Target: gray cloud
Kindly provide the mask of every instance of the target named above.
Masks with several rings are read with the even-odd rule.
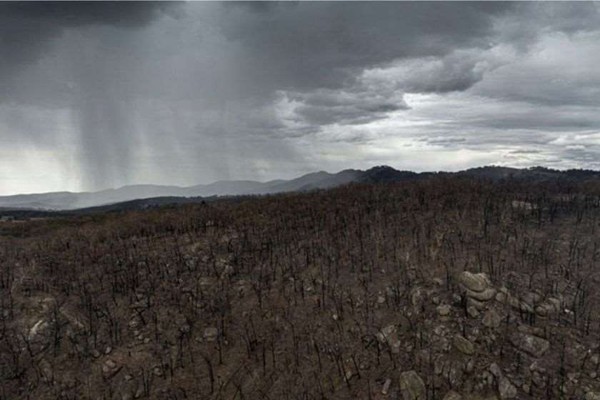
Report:
[[[247,12],[245,7],[226,7],[220,21],[221,30],[228,39],[242,44],[243,58],[249,67],[249,80],[260,84],[258,89],[288,89],[337,88],[354,79],[356,72],[368,67],[400,58],[439,56],[447,54],[458,48],[488,47],[493,33],[492,19],[507,12],[512,6],[504,3],[429,3],[425,2],[381,3],[352,2],[342,5],[334,3],[318,2],[314,3],[297,3],[293,7],[281,5],[269,7],[262,12]]]
[[[3,94],[0,103],[23,104],[59,109],[70,106],[76,113],[75,121],[81,134],[78,142],[81,147],[81,171],[89,187],[104,187],[119,181],[119,177],[126,179],[131,168],[131,136],[125,127],[131,123],[130,108],[115,90],[114,80],[127,77],[109,77],[114,66],[104,60],[111,55],[101,51],[88,41],[72,49],[74,54],[58,58],[51,56],[56,49],[55,42],[60,41],[70,31],[109,27],[116,29],[137,30],[149,24],[165,12],[173,12],[177,4],[162,2],[145,3],[141,2],[11,2],[0,5],[0,68],[0,90]],[[57,141],[59,135],[51,137],[47,129],[27,129],[24,124],[20,129],[11,130],[13,135],[21,135],[25,130],[37,144]],[[13,111],[15,119],[27,119],[24,114],[30,113],[32,109],[24,109],[21,113]],[[117,48],[118,39],[112,41],[110,50]],[[72,73],[64,76],[65,69]]]
[[[23,22],[27,21],[41,23],[56,29],[75,26],[95,24],[105,24],[134,27],[144,25],[151,21],[157,13],[166,11],[176,3],[169,2],[152,2],[148,3],[112,1],[87,3],[62,1],[41,1],[37,2],[11,2],[2,4],[2,15],[5,20]]]
[[[23,63],[35,61],[47,47],[49,42],[61,35],[64,29],[92,25],[110,25],[122,27],[135,28],[148,24],[160,13],[167,11],[173,7],[176,3],[156,2],[149,3],[139,2],[74,2],[34,1],[32,2],[8,2],[0,4],[0,54],[4,55],[0,60],[0,78],[20,67]]]
[[[348,90],[340,90],[320,89],[308,92],[289,93],[290,100],[300,104],[293,110],[297,119],[306,124],[318,127],[335,123],[352,125],[363,124],[385,117],[390,112],[408,108],[401,95],[393,90],[381,91],[371,87],[353,87]]]
[[[564,160],[586,163],[597,154],[554,142],[559,136],[569,143],[578,141],[574,134],[600,129],[594,109],[600,98],[598,7],[593,3],[402,2],[398,3],[335,2],[297,3],[81,3],[2,3],[0,11],[0,143],[24,154],[50,153],[67,148],[78,176],[65,181],[65,187],[93,189],[143,181],[188,184],[217,179],[290,177],[313,169],[359,167],[413,157],[417,169],[428,159],[444,167],[502,159],[520,163]],[[531,146],[542,146],[538,153],[529,152]]]

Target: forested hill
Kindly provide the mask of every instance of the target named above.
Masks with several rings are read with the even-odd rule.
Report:
[[[2,321],[0,336],[0,377],[3,399],[166,399],[505,399],[597,398],[599,394],[600,336],[599,258],[600,186],[589,183],[564,186],[545,183],[491,182],[440,176],[428,180],[386,184],[356,184],[325,191],[287,194],[133,211],[0,224],[0,298]]]

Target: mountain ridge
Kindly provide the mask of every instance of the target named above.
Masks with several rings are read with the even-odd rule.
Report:
[[[334,173],[323,171],[314,172],[289,180],[278,179],[263,182],[248,180],[216,181],[211,183],[188,186],[141,184],[130,185],[93,192],[71,192],[67,191],[0,196],[0,209],[24,209],[62,211],[103,206],[136,200],[156,198],[198,198],[220,196],[260,195],[331,188],[351,183],[387,183],[427,179],[434,176],[454,176],[495,181],[509,179],[538,181],[555,180],[583,180],[600,178],[600,171],[580,169],[558,170],[542,167],[520,168],[493,166],[478,167],[456,172],[418,172],[396,169],[385,164],[364,170],[356,169],[347,169]]]

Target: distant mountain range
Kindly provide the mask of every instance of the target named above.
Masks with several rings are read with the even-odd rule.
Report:
[[[366,170],[347,169],[337,173],[319,172],[308,174],[292,180],[275,180],[266,182],[250,181],[219,181],[211,184],[186,187],[155,185],[134,185],[95,192],[58,192],[4,196],[0,196],[0,211],[12,209],[47,210],[71,210],[109,205],[143,199],[157,199],[154,203],[161,204],[197,201],[201,198],[219,196],[257,195],[331,188],[350,183],[375,183],[396,182],[427,179],[433,176],[459,176],[496,181],[506,179],[527,180],[535,182],[565,179],[572,181],[579,181],[591,179],[600,179],[600,171],[584,170],[572,170],[562,171],[539,167],[524,169],[491,166],[470,169],[458,172],[427,172],[419,173],[408,171],[400,171],[388,166],[379,166]]]

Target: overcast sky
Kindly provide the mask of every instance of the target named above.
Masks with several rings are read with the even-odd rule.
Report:
[[[455,170],[490,164],[524,167],[542,165],[557,168],[600,168],[600,3],[522,3],[460,2],[438,3],[144,3],[27,3],[0,3],[0,194],[65,190],[93,190],[138,183],[190,185],[224,179],[257,179],[289,178],[317,170],[335,171],[385,164],[409,170]]]

